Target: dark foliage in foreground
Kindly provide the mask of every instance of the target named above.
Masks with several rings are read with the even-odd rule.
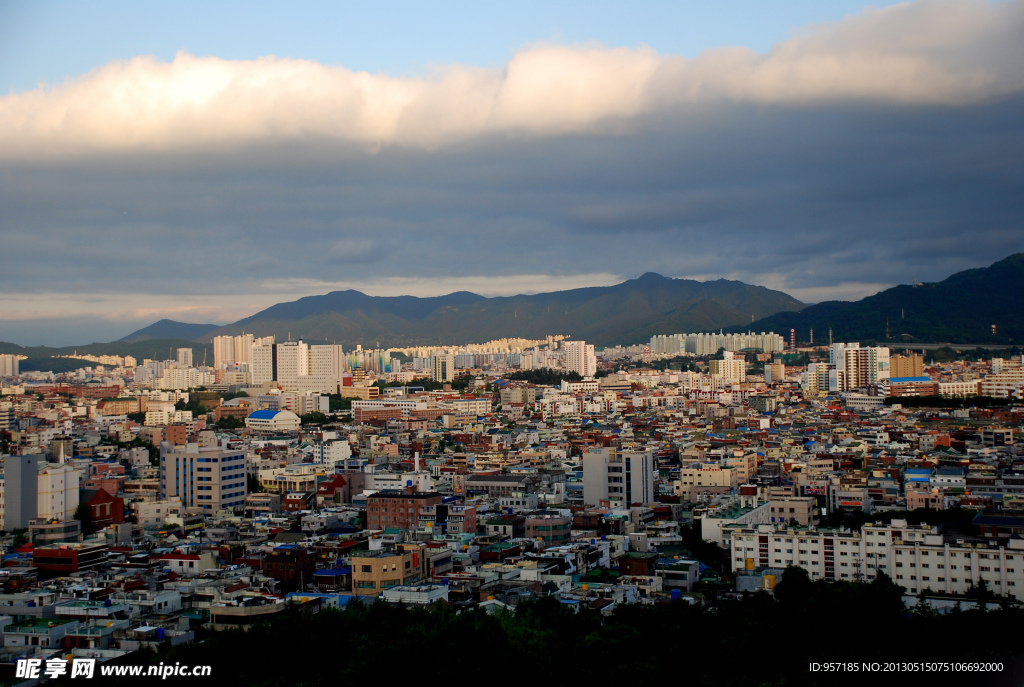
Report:
[[[906,612],[899,588],[886,578],[870,583],[812,583],[800,568],[777,586],[777,600],[763,593],[701,609],[678,602],[649,606],[624,606],[607,619],[586,609],[577,614],[550,597],[519,605],[517,612],[489,615],[479,610],[460,613],[444,606],[427,609],[361,604],[308,616],[295,612],[250,630],[216,633],[200,643],[143,656],[149,663],[211,664],[218,685],[318,685],[373,684],[436,684],[441,681],[463,684],[561,683],[584,684],[651,684],[668,676],[691,685],[827,685],[838,681],[834,674],[808,672],[809,662],[974,661],[1003,662],[1003,673],[958,675],[974,684],[1021,684],[1023,650],[1018,633],[1024,619],[1022,610],[958,611],[942,616],[930,611]],[[923,682],[923,675],[860,676],[855,679],[908,684]]]

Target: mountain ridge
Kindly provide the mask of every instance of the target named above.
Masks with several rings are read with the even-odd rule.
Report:
[[[411,296],[379,297],[352,290],[338,291],[277,304],[197,338],[206,343],[215,336],[248,333],[336,342],[349,347],[356,345],[393,347],[450,344],[518,337],[538,339],[550,334],[568,334],[600,346],[634,343],[659,332],[662,324],[689,331],[698,325],[717,329],[783,310],[804,308],[804,304],[785,293],[737,281],[719,280],[706,282],[669,278],[652,272],[614,285],[510,296],[486,297],[464,291],[426,298]],[[718,308],[697,307],[706,300],[718,304]],[[696,309],[700,318],[688,314]]]
[[[895,286],[857,301],[828,301],[805,307],[798,312],[779,312],[754,322],[749,327],[788,335],[789,329],[796,329],[798,341],[807,341],[813,327],[816,343],[827,342],[830,328],[834,341],[886,341],[911,345],[916,342],[949,342],[955,344],[995,344],[1020,343],[1024,338],[1024,289],[1019,287],[1024,281],[1024,253],[1016,253],[984,267],[970,269],[955,273],[938,282]]]

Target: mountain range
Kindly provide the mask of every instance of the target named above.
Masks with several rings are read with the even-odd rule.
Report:
[[[583,288],[548,293],[489,298],[463,291],[437,297],[374,297],[350,289],[278,304],[198,338],[209,342],[214,336],[250,333],[261,336],[335,342],[347,347],[393,347],[481,342],[509,337],[538,339],[550,334],[563,334],[601,346],[642,342],[659,332],[706,331],[747,323],[780,311],[798,310],[805,305],[785,293],[736,281],[722,280],[704,282],[669,278],[649,272],[641,277],[612,286]]]
[[[27,355],[21,369],[70,369],[91,363],[50,357],[78,352],[163,359],[176,348],[192,347],[194,361],[212,361],[210,342],[215,335],[244,333],[336,342],[345,346],[386,347],[469,343],[507,337],[541,338],[550,334],[564,334],[602,346],[643,343],[655,334],[703,331],[774,331],[788,337],[789,329],[796,329],[798,341],[807,342],[813,328],[815,342],[838,341],[913,343],[1021,344],[1024,334],[1024,255],[1014,254],[987,267],[959,272],[939,282],[897,286],[855,302],[831,301],[807,306],[784,293],[725,279],[707,282],[668,278],[652,273],[616,285],[528,295],[489,298],[463,291],[437,297],[373,297],[350,289],[279,304],[229,325],[192,324],[163,319],[116,342],[63,347],[24,347],[0,341],[0,352]]]
[[[939,282],[896,286],[855,302],[833,301],[823,302],[792,312],[780,312],[734,330],[774,331],[787,336],[790,329],[796,329],[798,341],[807,342],[813,329],[815,343],[827,343],[830,329],[834,341],[868,341],[912,344],[916,342],[948,342],[956,344],[1007,344],[1024,342],[1024,253],[1016,253],[985,268],[972,269],[956,273]]]

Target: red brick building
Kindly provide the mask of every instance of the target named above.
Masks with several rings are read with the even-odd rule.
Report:
[[[79,503],[84,504],[90,509],[93,531],[102,529],[110,525],[124,522],[124,504],[123,499],[112,495],[102,488],[96,489],[84,489],[80,491]]]
[[[187,443],[188,431],[186,425],[179,425],[169,425],[163,428],[163,440],[175,445],[183,445]]]
[[[282,513],[295,512],[313,509],[316,503],[315,498],[316,492],[311,491],[307,492],[294,492],[283,495],[281,503]]]
[[[409,492],[397,490],[385,490],[371,495],[367,500],[367,528],[380,530],[392,528],[397,529],[411,529],[418,528],[420,508],[426,506],[434,506],[442,503],[442,496],[435,492]]]

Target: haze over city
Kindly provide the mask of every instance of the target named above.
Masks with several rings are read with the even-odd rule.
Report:
[[[941,279],[956,271],[988,264],[1020,249],[1024,3],[921,0],[909,3],[746,3],[711,9],[700,3],[654,3],[627,10],[610,4],[516,4],[515,8],[397,6],[387,17],[351,6],[312,3],[299,11],[169,4],[0,4],[0,228],[5,244],[0,259],[0,339],[23,344],[62,345],[111,340],[163,317],[189,322],[229,323],[279,301],[351,287],[375,295],[436,295],[463,289],[490,296],[612,284],[648,271],[703,280],[727,277],[784,291],[805,302],[859,298],[895,284]]]

